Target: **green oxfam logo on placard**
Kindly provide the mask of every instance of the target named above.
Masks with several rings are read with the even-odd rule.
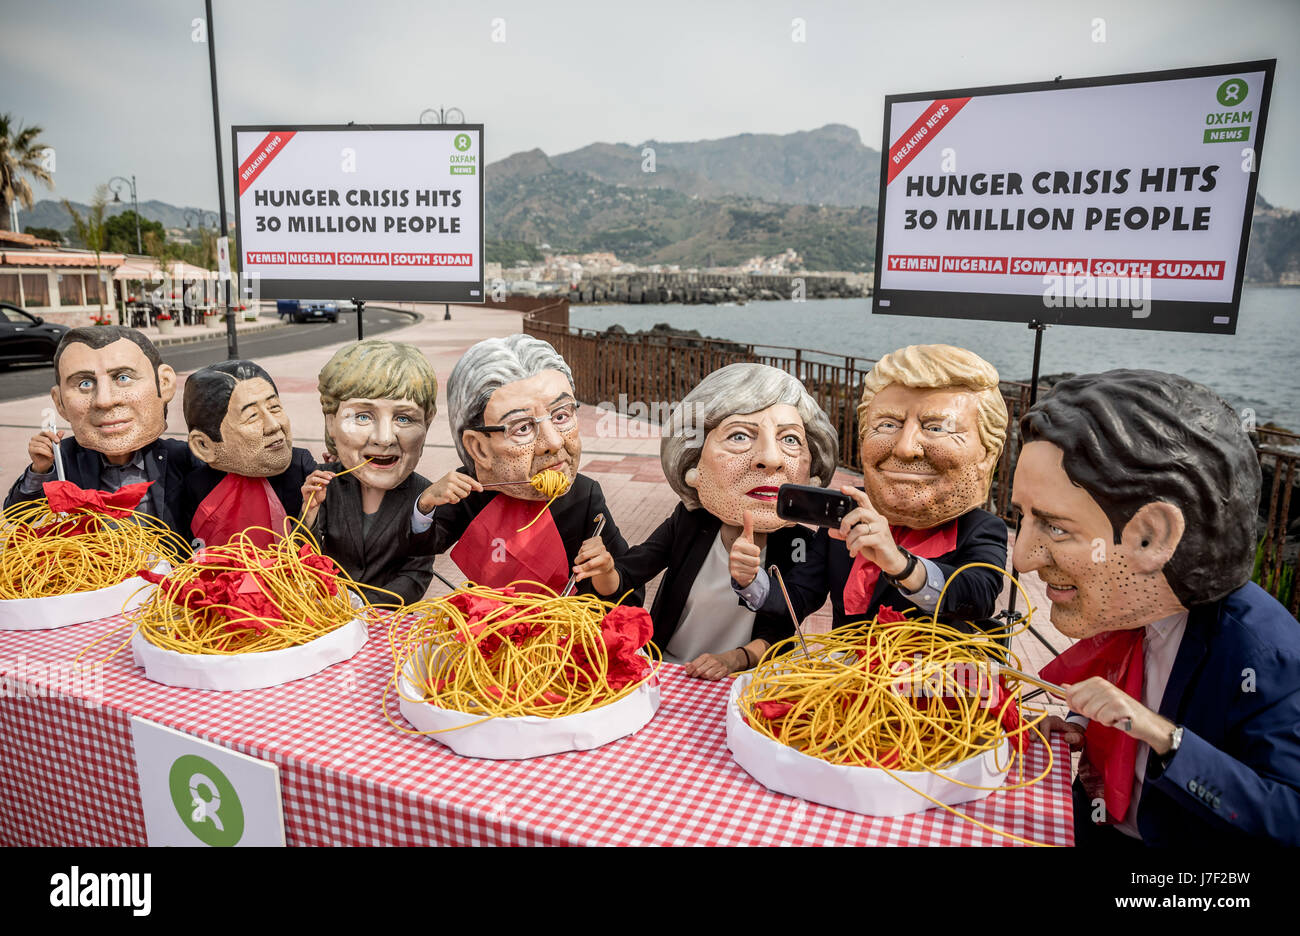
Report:
[[[470,149],[472,143],[471,138],[468,134],[461,133],[456,136],[454,140],[454,144],[457,150],[464,152]]]
[[[209,761],[196,755],[183,755],[175,761],[169,773],[169,788],[173,802],[183,823],[198,838],[207,845],[217,847],[236,845],[244,832],[244,814],[235,788],[221,771]]]
[[[1219,103],[1225,107],[1238,105],[1245,101],[1248,91],[1248,84],[1240,78],[1232,78],[1222,83],[1217,90],[1216,96]]]

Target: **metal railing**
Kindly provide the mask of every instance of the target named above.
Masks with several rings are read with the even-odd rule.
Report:
[[[1261,501],[1266,505],[1264,515],[1265,528],[1260,544],[1257,561],[1256,580],[1267,590],[1285,604],[1292,615],[1300,614],[1300,589],[1297,585],[1297,545],[1287,543],[1288,532],[1293,529],[1300,530],[1300,498],[1294,498],[1293,493],[1300,479],[1300,435],[1276,429],[1261,428],[1256,430],[1257,445],[1264,481]]]
[[[525,309],[523,331],[550,342],[571,367],[579,400],[589,403],[618,400],[621,393],[629,400],[674,406],[711,371],[736,362],[758,362],[782,369],[800,379],[839,433],[839,465],[860,472],[856,413],[864,378],[877,359],[810,349],[664,334],[614,335],[568,325],[567,301],[562,314],[536,315]],[[1300,587],[1293,587],[1297,562],[1294,548],[1286,542],[1292,514],[1300,514],[1300,497],[1292,499],[1292,491],[1300,482],[1300,436],[1279,430],[1259,429],[1257,446],[1265,479],[1266,528],[1261,540],[1259,582],[1296,614],[1300,603]],[[1029,405],[1030,387],[1026,382],[1002,381],[1000,388],[1010,416],[1007,439],[995,471],[987,509],[1014,525],[1011,485],[1020,445],[1017,427]],[[552,310],[558,304],[549,302],[535,311]],[[668,407],[650,407],[650,412],[664,412]]]

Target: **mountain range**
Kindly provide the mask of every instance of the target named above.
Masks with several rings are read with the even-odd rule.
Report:
[[[747,134],[695,142],[596,143],[552,157],[538,149],[514,154],[485,167],[486,238],[507,257],[542,243],[559,252],[612,251],[621,259],[641,264],[670,263],[699,267],[733,265],[756,255],[772,256],[793,247],[809,270],[870,271],[875,249],[880,152],[864,144],[854,128],[831,123],[815,130],[784,134]],[[1257,197],[1245,280],[1254,283],[1300,282],[1300,213],[1275,207]],[[59,202],[47,199],[20,215],[21,225],[68,229],[70,220]],[[141,215],[172,229],[184,229],[187,209],[149,200],[141,204]],[[110,204],[110,214],[125,209],[123,204]]]
[[[201,210],[204,223],[211,227],[218,218],[216,211],[204,210],[193,207],[179,207],[157,200],[150,200],[139,203],[140,216],[147,220],[161,222],[166,230],[186,230],[187,218],[192,227],[197,227]],[[72,227],[72,220],[60,200],[44,199],[35,203],[31,211],[19,210],[19,224],[24,231],[31,227],[44,227],[66,232]],[[111,217],[131,208],[130,201],[107,204],[105,212],[106,216]],[[78,202],[71,203],[84,216],[90,206]],[[232,210],[229,219],[233,226],[234,215]]]

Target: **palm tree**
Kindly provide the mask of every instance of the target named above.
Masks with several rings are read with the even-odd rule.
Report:
[[[39,126],[20,127],[11,115],[0,113],[0,230],[10,230],[11,206],[15,201],[25,209],[30,210],[34,204],[31,185],[23,175],[28,175],[50,188],[54,187],[54,180],[44,163],[44,153],[48,146],[37,139],[43,131]]]

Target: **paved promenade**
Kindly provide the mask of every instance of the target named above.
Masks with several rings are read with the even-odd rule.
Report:
[[[600,483],[618,526],[629,543],[641,543],[672,511],[679,501],[666,482],[659,463],[657,434],[653,428],[632,420],[600,418],[593,401],[584,401],[579,414],[584,448],[581,470]],[[459,465],[444,407],[446,378],[456,361],[472,344],[486,337],[504,336],[521,330],[521,313],[473,306],[452,306],[452,321],[442,319],[442,305],[413,307],[424,314],[422,322],[384,334],[384,338],[416,344],[432,362],[439,379],[439,408],[417,471],[433,480]],[[335,344],[260,360],[275,379],[292,424],[295,445],[309,449],[318,459],[324,451],[323,422],[316,386],[318,372],[339,345]],[[51,405],[48,395],[0,403],[0,475],[6,488],[27,464],[26,441],[40,424],[42,411]],[[1029,574],[1023,582],[1036,608],[1031,624],[1060,651],[1070,643],[1051,627],[1044,590],[1036,575]],[[1030,672],[1036,672],[1052,655],[1039,640],[1027,632],[1015,640],[1014,648]],[[179,391],[169,413],[168,436],[185,438]],[[465,580],[456,565],[445,555],[437,559],[435,569],[453,583]],[[829,605],[805,624],[809,633],[829,629]],[[859,483],[860,476],[840,471],[835,483]],[[647,606],[653,598],[658,579],[648,587]],[[442,593],[446,587],[435,580],[431,594]],[[1008,593],[1005,589],[999,607],[1005,607]],[[167,346],[160,348],[166,361]]]

